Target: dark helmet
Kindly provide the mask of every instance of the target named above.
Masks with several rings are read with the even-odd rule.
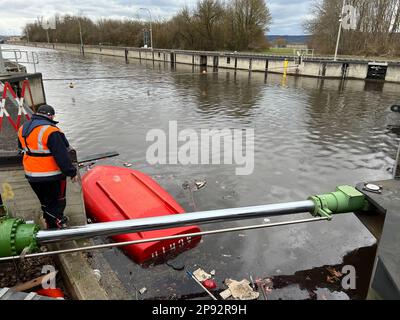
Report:
[[[53,107],[49,105],[46,104],[39,107],[36,113],[42,115],[49,116],[53,116],[55,115],[55,111]]]

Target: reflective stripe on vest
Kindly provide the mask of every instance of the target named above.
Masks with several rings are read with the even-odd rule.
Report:
[[[49,177],[62,174],[62,173],[49,149],[47,145],[48,139],[51,133],[60,131],[57,127],[49,125],[35,127],[32,131],[25,139],[22,135],[22,126],[19,130],[18,134],[24,154],[23,160],[23,164],[26,176],[33,177]]]
[[[40,177],[55,176],[61,174],[62,174],[62,172],[58,170],[59,171],[47,172],[33,172],[25,171],[25,173],[27,176],[34,177]]]

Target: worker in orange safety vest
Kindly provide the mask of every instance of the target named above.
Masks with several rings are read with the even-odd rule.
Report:
[[[25,171],[25,175],[33,190],[36,194],[41,204],[44,218],[47,224],[48,229],[60,229],[66,226],[67,219],[64,215],[64,211],[66,206],[66,177],[71,177],[73,182],[77,182],[77,169],[73,164],[68,152],[69,144],[65,136],[56,125],[58,122],[54,121],[55,113],[54,108],[48,105],[42,105],[32,117],[31,120],[25,123],[19,128],[18,135],[18,145],[23,154],[23,166]]]

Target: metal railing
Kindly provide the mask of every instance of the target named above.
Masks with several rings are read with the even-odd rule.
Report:
[[[36,52],[20,50],[21,49],[2,49],[3,57],[6,60],[17,63],[16,64],[19,73],[21,71],[21,67],[20,64],[29,64],[33,65],[35,74],[36,72],[36,65],[39,64],[39,60],[38,56]]]

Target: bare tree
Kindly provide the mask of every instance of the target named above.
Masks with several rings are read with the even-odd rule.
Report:
[[[225,3],[220,0],[199,0],[195,9],[191,12],[187,7],[183,7],[176,15],[169,20],[162,20],[153,22],[153,34],[158,47],[199,50],[218,50],[222,49],[237,50],[262,49],[267,45],[265,33],[271,22],[271,16],[267,5],[264,0],[235,0]],[[143,34],[144,24],[137,19],[133,20],[101,19],[96,22],[82,16],[74,16],[68,15],[62,16],[56,15],[57,29],[52,32],[52,41],[80,44],[79,31],[79,21],[81,25],[85,44],[104,44],[126,46],[143,46]],[[25,25],[25,35],[29,34],[31,41],[46,42],[46,34],[41,27],[42,18],[38,17],[38,22]]]
[[[343,30],[343,34],[340,45],[340,54],[365,55],[399,55],[398,48],[399,48],[400,10],[399,0],[379,0],[375,1],[361,0],[348,0],[346,3],[356,7],[359,13],[356,30]],[[342,0],[320,0],[315,2],[312,8],[313,18],[305,22],[304,26],[306,31],[311,34],[310,46],[316,49],[321,53],[332,53],[334,50],[342,4]]]

